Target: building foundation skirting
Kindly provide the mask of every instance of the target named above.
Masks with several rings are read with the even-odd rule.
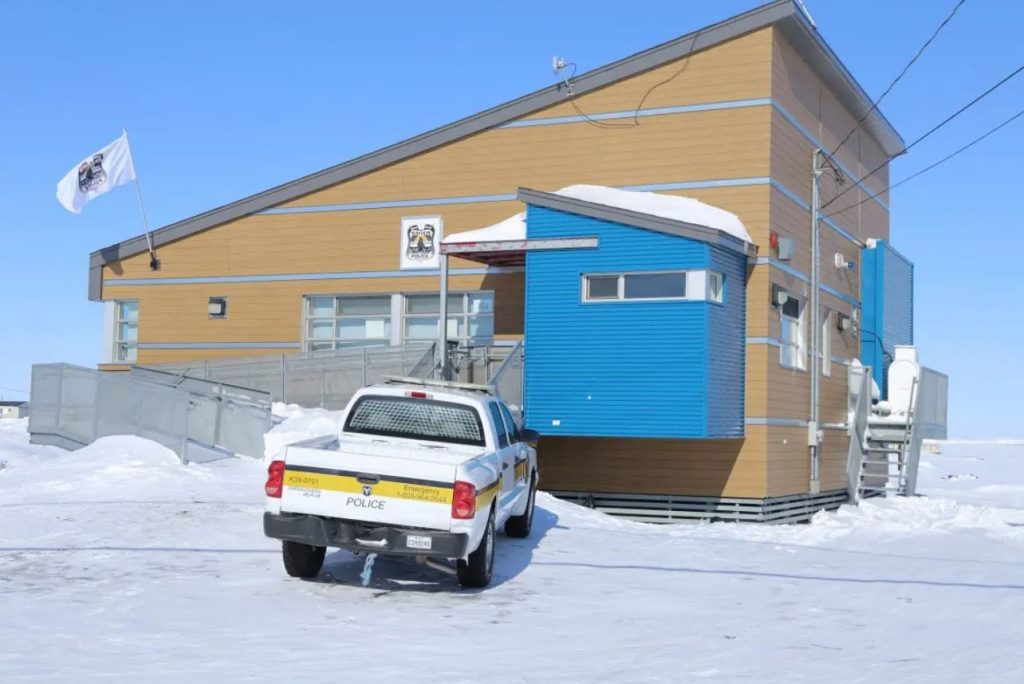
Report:
[[[762,498],[705,497],[647,494],[628,494],[570,491],[549,491],[556,497],[611,515],[636,521],[663,524],[690,522],[698,520],[773,523],[791,523],[808,521],[815,513],[824,510],[835,510],[848,501],[848,490],[841,489],[812,494],[801,494]]]

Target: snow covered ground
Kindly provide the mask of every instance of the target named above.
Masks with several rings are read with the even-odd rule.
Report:
[[[143,439],[113,436],[75,453],[28,445],[24,421],[0,422],[0,682],[338,682],[355,676],[360,681],[523,682],[840,681],[849,682],[1024,682],[1024,443],[946,442],[922,464],[921,487],[928,497],[877,501],[819,516],[810,524],[779,528],[707,523],[668,528],[622,522],[543,496],[533,537],[526,540],[499,539],[496,584],[483,592],[459,590],[451,579],[405,561],[379,560],[368,588],[359,583],[363,562],[342,551],[330,555],[322,577],[313,583],[286,578],[276,544],[261,535],[262,463],[241,459],[182,467],[171,452]],[[336,424],[333,415],[294,413],[272,436],[273,443]]]

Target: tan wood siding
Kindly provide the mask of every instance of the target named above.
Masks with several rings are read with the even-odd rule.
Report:
[[[748,427],[745,439],[721,440],[669,440],[588,438],[578,437],[542,438],[538,446],[538,453],[542,488],[552,490],[689,495],[763,498],[766,491],[766,464],[764,456],[765,429],[760,427]]]

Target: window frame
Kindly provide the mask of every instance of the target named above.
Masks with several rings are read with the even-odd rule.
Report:
[[[725,305],[726,295],[726,278],[725,274],[717,271],[708,270],[707,273],[705,288],[706,288],[706,301],[716,304]],[[718,297],[713,296],[712,281],[718,279]]]
[[[364,293],[354,294],[304,294],[302,326],[303,351],[329,351],[376,346],[390,346],[392,337],[393,316],[390,293]],[[338,336],[339,323],[344,320],[359,319],[384,319],[387,334],[382,337],[362,338],[358,340],[349,340]],[[341,300],[354,300],[356,299],[383,299],[387,301],[386,313],[369,315],[363,314],[341,314]],[[319,338],[313,337],[310,333],[312,322],[331,321],[331,337]],[[313,302],[317,299],[332,299],[332,313],[330,317],[313,315]],[[314,344],[330,344],[330,349],[313,349]]]
[[[115,311],[114,316],[114,321],[112,359],[114,363],[125,363],[132,364],[137,363],[138,354],[139,306],[139,299],[125,299],[123,300],[114,300]],[[122,325],[129,325],[135,328],[135,340],[130,342],[123,341],[121,334]],[[122,317],[122,307],[126,304],[134,304],[135,319]],[[119,351],[123,345],[129,351],[123,359]]]
[[[342,431],[347,433],[389,437],[419,441],[486,447],[486,436],[479,411],[471,405],[455,402],[433,399],[415,398],[386,394],[364,394],[358,398],[346,415]],[[385,401],[418,405],[430,405],[442,408],[457,409],[473,416],[480,439],[445,437],[424,434],[416,435],[406,432],[402,433],[390,430],[352,426],[352,421],[358,414],[358,410],[362,404],[370,400]]]
[[[581,273],[581,302],[588,304],[596,304],[642,302],[660,302],[703,301],[689,297],[688,274],[695,270],[705,270],[703,269],[671,269],[667,270],[603,272]],[[681,278],[683,285],[683,296],[649,297],[625,297],[625,279],[630,276],[650,276],[652,275],[676,275]],[[617,297],[600,297],[594,298],[590,296],[590,278],[611,278],[617,278]]]
[[[498,449],[503,449],[512,444],[511,435],[508,431],[507,426],[505,425],[501,410],[497,402],[491,401],[488,405],[492,422],[494,422],[498,440],[497,443]]]
[[[784,304],[778,306],[780,327],[779,337],[780,349],[780,365],[784,368],[806,372],[807,366],[806,319],[806,303],[805,298],[800,297],[787,290],[780,288],[790,298],[798,302],[799,315],[795,318],[785,313]],[[784,340],[783,332],[788,320],[795,324],[796,329],[797,343],[789,343]],[[786,357],[787,349],[795,349],[796,365],[789,363]]]
[[[521,431],[511,412],[503,402],[498,402],[499,409],[503,417],[506,421],[506,427],[509,432],[509,436],[510,444],[522,442]]]
[[[462,298],[462,308],[460,312],[454,314],[449,308],[446,332],[451,321],[456,321],[456,335],[448,335],[449,339],[455,339],[461,342],[470,342],[482,340],[490,341],[494,338],[494,329],[495,315],[494,311],[495,297],[495,290],[468,290],[448,293],[449,298],[458,296]],[[439,331],[435,330],[434,335],[426,338],[418,337],[409,337],[407,333],[407,322],[411,319],[433,318],[438,320],[438,328],[440,323],[440,312],[415,313],[409,314],[408,305],[411,298],[420,297],[432,297],[439,301],[439,292],[407,292],[400,295],[402,299],[400,339],[404,342],[428,341],[437,339]],[[489,297],[491,305],[488,313],[474,313],[470,311],[470,300],[474,295],[478,296]],[[491,319],[491,335],[470,335],[470,324],[473,320]],[[466,335],[459,334],[464,328]]]

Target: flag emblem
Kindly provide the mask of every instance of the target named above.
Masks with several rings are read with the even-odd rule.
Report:
[[[126,132],[106,147],[91,154],[72,167],[58,183],[56,195],[59,202],[69,211],[77,214],[91,200],[119,186],[137,180]]]
[[[104,153],[97,153],[89,160],[87,160],[80,165],[78,171],[78,185],[80,192],[87,193],[96,189],[106,181],[107,175],[103,167]]]

